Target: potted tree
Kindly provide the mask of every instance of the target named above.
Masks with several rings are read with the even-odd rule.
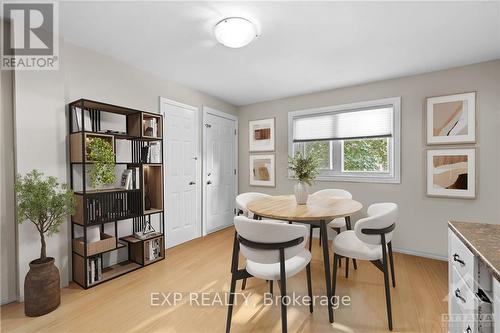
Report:
[[[314,150],[309,151],[307,155],[304,155],[300,152],[296,152],[293,157],[289,156],[289,169],[293,172],[294,176],[298,181],[294,187],[294,194],[298,205],[302,205],[307,203],[309,192],[309,187],[318,175],[321,160],[317,151],[313,149]]]
[[[41,244],[40,257],[30,262],[30,269],[25,278],[24,288],[25,292],[25,315],[30,316],[40,316],[50,312],[57,308],[60,303],[60,282],[59,269],[55,266],[53,257],[47,257],[46,242],[46,237],[59,232],[60,225],[65,221],[65,217],[74,213],[75,207],[73,192],[64,184],[59,184],[55,177],[44,177],[43,173],[34,170],[24,176],[18,175],[15,186],[17,205],[17,220],[19,224],[27,220],[31,221],[39,232]]]

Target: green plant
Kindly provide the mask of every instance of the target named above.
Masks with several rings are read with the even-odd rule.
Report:
[[[388,138],[382,138],[380,139],[368,139],[348,140],[344,141],[344,170],[347,171],[369,171],[367,172],[387,171],[388,167]]]
[[[18,175],[16,181],[15,188],[17,203],[17,222],[22,223],[26,220],[31,221],[36,227],[40,235],[41,242],[40,261],[43,262],[47,259],[46,250],[45,233],[49,236],[59,232],[59,227],[64,221],[64,217],[73,214],[75,210],[75,202],[73,192],[67,188],[66,184],[59,184],[55,177],[44,177],[43,173],[34,170],[24,176]]]
[[[111,143],[105,139],[94,137],[88,141],[87,147],[88,159],[94,163],[92,168],[90,170],[90,178],[92,187],[96,187],[100,185],[106,185],[111,184],[116,180],[115,171],[115,155]]]
[[[301,152],[296,152],[294,157],[289,156],[289,169],[293,172],[295,177],[301,182],[304,182],[311,185],[317,176],[319,172],[319,167],[321,163],[321,155],[314,149],[309,151],[305,157]]]

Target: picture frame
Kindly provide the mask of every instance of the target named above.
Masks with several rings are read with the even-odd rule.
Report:
[[[256,152],[275,151],[275,118],[269,118],[267,119],[255,120],[249,121],[249,152]]]
[[[426,177],[427,181],[427,196],[434,197],[464,198],[473,200],[476,196],[476,148],[454,148],[452,149],[431,149],[427,150],[427,173]]]
[[[427,128],[427,145],[444,144],[475,143],[476,139],[476,92],[465,93],[441,96],[427,98],[426,108]]]
[[[251,154],[249,158],[249,182],[251,186],[275,187],[275,154]]]

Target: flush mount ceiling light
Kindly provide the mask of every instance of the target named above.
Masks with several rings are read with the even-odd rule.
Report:
[[[238,17],[230,17],[222,20],[215,25],[214,29],[214,33],[216,38],[218,42],[227,47],[234,48],[239,48],[244,46],[248,44],[254,40],[257,36],[257,30],[255,25],[250,21],[244,18]]]

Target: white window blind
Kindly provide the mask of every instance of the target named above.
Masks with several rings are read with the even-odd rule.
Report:
[[[318,115],[300,116],[293,119],[293,142],[298,142],[330,140],[358,139],[363,138],[386,137],[393,137],[393,105],[384,107],[356,110],[352,110],[341,112],[322,113]]]

